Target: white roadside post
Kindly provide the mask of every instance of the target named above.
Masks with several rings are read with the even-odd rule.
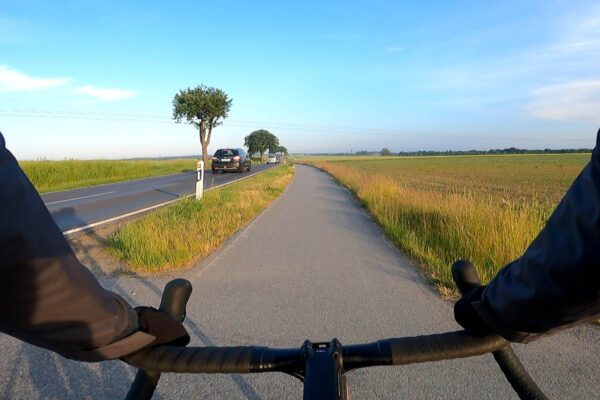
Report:
[[[203,195],[204,177],[204,162],[202,161],[198,161],[197,164],[196,186],[196,199],[199,200],[201,199]]]

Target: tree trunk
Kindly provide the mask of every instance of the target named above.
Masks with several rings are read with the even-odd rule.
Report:
[[[203,158],[205,168],[208,168],[208,156],[207,151],[208,143],[206,140],[204,132],[205,132],[205,123],[203,120],[200,124],[199,129],[199,135],[201,144],[202,152],[202,160]]]
[[[208,143],[204,143],[203,145],[202,143],[202,151],[203,155],[204,167],[205,169],[208,168],[208,156],[207,151]]]
[[[208,164],[207,163],[208,159],[207,150],[209,144],[210,144],[212,129],[212,124],[209,124],[207,136],[204,144],[203,151],[205,167],[207,167]]]

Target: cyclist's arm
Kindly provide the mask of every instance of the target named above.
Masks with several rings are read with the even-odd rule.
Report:
[[[0,331],[35,345],[52,350],[66,357],[86,361],[96,361],[118,358],[152,343],[156,336],[138,330],[138,318],[135,311],[119,296],[102,288],[88,269],[79,263],[36,191],[5,146],[4,139],[0,133]]]
[[[599,318],[600,312],[600,130],[597,143],[590,162],[574,182],[544,228],[526,251],[523,256],[503,268],[484,290],[481,301],[471,304],[488,325],[511,341],[528,342],[544,334],[552,333],[586,321]]]

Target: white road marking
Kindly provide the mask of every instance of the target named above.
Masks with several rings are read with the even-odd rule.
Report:
[[[104,220],[81,227],[62,232],[65,237],[72,234],[90,229],[100,225],[106,224],[112,222],[125,218],[157,208],[164,206],[184,198],[195,196],[195,194],[191,194],[187,195],[183,195],[179,198],[175,199],[162,203],[139,210],[124,214],[108,219]],[[210,190],[229,185],[247,179],[256,175],[267,171],[272,168],[268,168],[263,170],[249,174],[245,177],[221,184],[221,185],[209,187],[209,188],[204,190],[204,192],[210,191]]]
[[[140,213],[154,209],[174,202],[181,199],[178,198],[156,205],[139,210],[132,212],[124,214],[108,219],[87,225],[82,227],[76,228],[63,232],[64,237],[65,236],[95,227],[104,224],[118,220],[124,218]],[[184,196],[184,197],[189,197],[193,195]]]
[[[163,175],[132,179],[121,181],[109,183],[98,185],[92,186],[96,188],[104,186],[117,185],[130,182],[137,181],[147,180],[150,179],[166,177],[176,175],[182,175],[186,173],[184,172],[178,172],[180,173],[175,173]],[[84,188],[76,188],[72,189],[68,189],[49,192],[46,192],[41,195],[45,195],[53,193],[58,193],[68,191],[74,191],[82,189],[86,189]],[[189,172],[194,172],[195,174],[195,171],[191,171]]]
[[[110,191],[112,192],[107,192],[91,195],[73,198],[64,200],[47,203],[44,204],[49,205],[56,204],[66,202],[76,200],[88,198],[109,194],[115,193],[115,191]]]

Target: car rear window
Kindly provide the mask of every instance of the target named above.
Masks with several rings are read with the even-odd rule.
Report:
[[[215,157],[221,157],[234,156],[238,155],[236,150],[228,149],[220,149],[215,153]]]

